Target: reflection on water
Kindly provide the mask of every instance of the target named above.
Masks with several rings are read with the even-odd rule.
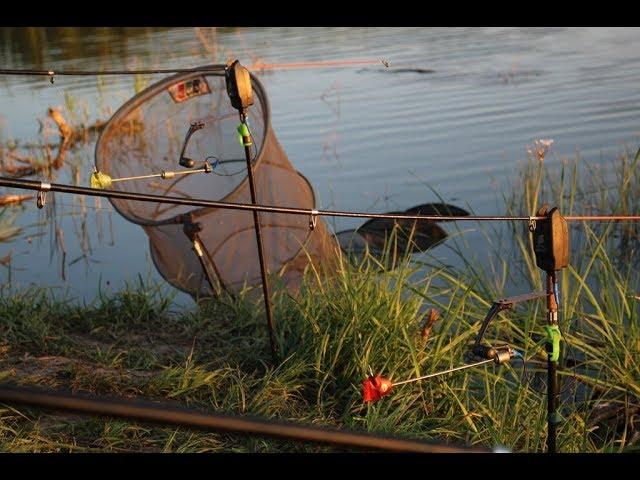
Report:
[[[447,201],[479,214],[500,213],[499,193],[528,146],[541,137],[555,140],[546,162],[552,166],[578,149],[583,159],[595,162],[618,153],[625,144],[634,149],[638,141],[640,108],[640,56],[637,48],[640,32],[636,29],[549,28],[539,29],[289,28],[170,29],[148,28],[3,28],[0,33],[0,65],[6,68],[81,69],[156,67],[188,67],[238,58],[246,64],[348,59],[382,59],[379,65],[332,69],[272,70],[261,74],[271,105],[274,129],[294,166],[312,181],[321,206],[344,209],[403,210],[414,204]],[[0,245],[0,272],[15,285],[54,286],[79,298],[93,299],[98,289],[119,289],[140,274],[159,280],[150,260],[145,232],[116,215],[107,200],[51,195],[46,209],[38,210],[32,200],[0,211],[0,236],[10,234]],[[13,146],[58,141],[59,133],[47,109],[55,106],[71,124],[88,126],[105,119],[137,91],[162,77],[57,77],[54,84],[41,77],[0,77],[0,135],[3,165],[25,166],[7,156]],[[87,185],[93,159],[94,139],[90,136],[66,152],[63,168],[38,171],[34,178],[50,174],[55,181]],[[358,221],[336,218],[333,231],[357,228]],[[474,231],[464,234],[479,249],[484,237]],[[435,247],[432,253],[446,259],[447,248]],[[47,152],[31,151],[46,163]]]

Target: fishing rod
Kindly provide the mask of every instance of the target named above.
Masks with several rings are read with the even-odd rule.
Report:
[[[129,70],[120,69],[110,70],[66,70],[44,69],[0,69],[0,75],[15,76],[43,76],[48,77],[53,85],[56,76],[91,76],[114,75],[134,75],[157,74],[196,73],[218,72],[222,72],[227,69],[227,65],[215,65],[217,66],[184,68],[171,68],[167,69],[159,68],[153,69],[153,68]],[[352,60],[320,61],[282,63],[256,63],[245,68],[256,71],[273,70],[281,70],[311,68],[331,68],[360,65],[370,65],[380,63],[380,60],[366,59],[354,59]]]
[[[23,405],[85,415],[116,418],[164,425],[179,426],[209,431],[230,433],[325,444],[354,448],[417,453],[490,453],[488,449],[473,447],[454,446],[348,430],[323,428],[290,422],[273,421],[260,418],[210,413],[146,401],[118,399],[29,388],[0,384],[0,402]]]
[[[447,216],[443,215],[420,215],[397,213],[379,213],[310,209],[230,202],[157,195],[78,186],[17,178],[0,176],[0,187],[14,188],[35,191],[43,193],[54,192],[145,202],[208,208],[215,208],[268,213],[276,213],[298,215],[313,217],[321,216],[358,218],[401,219],[423,221],[519,221],[529,222],[535,228],[535,222],[547,220],[547,216],[539,215],[528,216],[488,215]],[[577,215],[563,217],[567,222],[576,221],[596,221],[635,222],[640,221],[640,215]]]
[[[90,76],[113,75],[129,75],[156,74],[214,72],[224,71],[225,65],[215,65],[217,66],[186,68],[160,69],[113,70],[64,70],[22,69],[0,69],[0,75],[33,76],[46,76],[50,78],[50,83],[54,83],[55,76]]]

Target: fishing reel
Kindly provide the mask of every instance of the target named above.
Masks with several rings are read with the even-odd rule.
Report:
[[[225,76],[227,92],[231,102],[232,107],[240,111],[241,114],[244,114],[245,110],[254,103],[251,81],[249,71],[236,60],[225,69]]]

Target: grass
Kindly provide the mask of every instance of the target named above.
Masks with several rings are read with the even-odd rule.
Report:
[[[100,296],[89,305],[56,300],[47,290],[3,291],[0,297],[0,381],[175,402],[212,411],[255,415],[316,424],[399,434],[429,440],[487,446],[504,445],[514,451],[543,452],[546,432],[546,398],[544,394],[544,305],[535,301],[501,314],[487,334],[487,341],[508,342],[525,354],[526,368],[517,360],[503,367],[482,367],[399,387],[376,404],[361,402],[360,383],[371,369],[398,380],[459,366],[492,300],[501,297],[512,281],[540,289],[542,272],[536,270],[526,225],[514,225],[501,230],[486,224],[479,225],[495,253],[507,240],[515,246],[508,256],[493,254],[483,266],[464,253],[464,231],[454,236],[454,225],[446,224],[452,236],[447,245],[461,260],[459,268],[446,265],[427,255],[413,261],[401,259],[396,270],[383,272],[372,257],[355,266],[345,262],[336,277],[319,282],[312,271],[295,299],[280,291],[274,303],[282,362],[272,366],[261,305],[243,297],[204,302],[195,311],[173,311],[170,293],[162,286],[139,283],[112,297]],[[563,335],[561,412],[565,420],[559,427],[558,446],[563,452],[603,452],[636,450],[640,441],[640,329],[638,321],[637,228],[627,224],[571,224],[571,265],[561,273],[561,326]],[[207,433],[102,419],[43,413],[35,409],[0,405],[0,451],[316,452],[334,449],[306,444]],[[560,206],[563,213],[639,213],[640,201],[636,157],[625,154],[611,168],[613,176],[598,175],[580,159],[560,162],[559,170],[548,169],[543,159],[531,158],[521,167],[521,182],[503,199],[508,213],[532,215],[541,201]],[[425,339],[422,320],[430,307],[443,313]]]

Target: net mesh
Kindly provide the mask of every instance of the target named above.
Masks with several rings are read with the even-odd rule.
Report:
[[[96,147],[96,166],[99,171],[117,178],[180,170],[178,163],[184,146],[184,156],[195,160],[197,168],[207,161],[214,166],[212,173],[183,175],[168,179],[153,178],[113,183],[112,189],[199,199],[219,200],[242,203],[251,203],[244,148],[239,144],[236,129],[239,123],[238,112],[232,108],[228,97],[223,73],[198,74],[194,72],[172,76],[151,86],[128,101],[114,114],[101,134]],[[224,290],[234,294],[243,289],[260,287],[261,279],[252,211],[194,207],[110,199],[116,210],[129,220],[142,226],[149,238],[153,261],[163,277],[174,286],[194,296],[212,296]],[[305,269],[312,264],[325,270],[332,267],[340,249],[320,217],[312,231],[306,216],[271,213],[259,213],[268,273],[277,275],[290,291],[297,291]],[[260,82],[253,76],[254,105],[249,110],[249,122],[255,154],[252,161],[256,183],[257,203],[265,205],[316,209],[313,189],[305,177],[294,169],[271,128],[269,104]],[[197,235],[204,251],[204,261],[195,254],[193,241],[184,231],[185,217],[201,227]],[[188,128],[194,122],[203,122],[203,127],[193,133],[185,144]],[[214,279],[214,289],[208,284],[206,268]]]

